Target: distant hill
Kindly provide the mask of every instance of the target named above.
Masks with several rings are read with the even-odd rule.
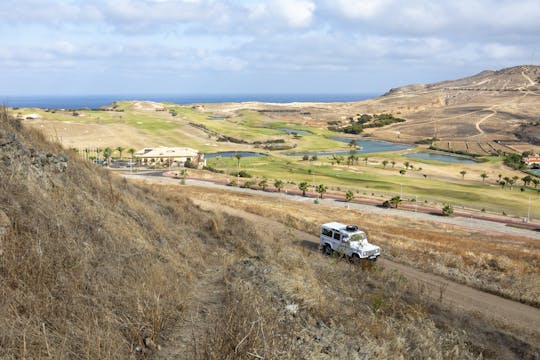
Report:
[[[523,142],[540,145],[540,66],[532,65],[523,65],[495,71],[488,70],[472,76],[456,80],[451,80],[428,84],[410,85],[392,89],[381,97],[357,103],[355,111],[388,112],[400,114],[407,122],[371,131],[371,135],[390,139],[398,136],[405,141],[414,141],[423,138],[435,137],[439,139],[457,141],[489,141]]]
[[[540,66],[530,65],[524,65],[504,69],[497,71],[487,70],[475,75],[456,80],[449,80],[430,84],[410,85],[393,89],[384,95],[385,96],[436,91],[446,92],[459,91],[503,92],[525,92],[529,91],[534,92],[540,91]],[[464,97],[461,99],[465,100],[468,98]]]

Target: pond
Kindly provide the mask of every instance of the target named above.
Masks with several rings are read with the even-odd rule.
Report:
[[[478,162],[474,160],[469,158],[457,156],[440,154],[419,152],[419,153],[404,154],[405,157],[417,159],[430,160],[442,162],[460,164],[474,164]]]
[[[354,139],[361,148],[354,151],[354,154],[365,154],[381,152],[396,151],[410,149],[414,147],[411,145],[395,143],[377,140],[371,140],[363,138],[332,137],[331,140],[333,140],[348,143]],[[287,156],[302,156],[306,155],[311,156],[315,155],[319,156],[338,155],[348,155],[352,152],[349,150],[342,150],[340,151],[332,151],[310,152],[302,152],[288,153]]]
[[[219,116],[209,116],[208,119],[210,120],[214,120],[219,121],[227,119],[225,118],[227,117]]]
[[[251,157],[262,156],[266,156],[266,154],[259,153],[255,152],[237,151],[223,151],[225,152],[220,152],[204,154],[205,158],[210,159],[208,158],[225,157],[235,157],[238,153],[242,157]]]
[[[310,135],[311,133],[311,132],[304,130],[300,130],[288,128],[277,128],[275,129],[283,131],[290,135],[292,134],[303,135]]]
[[[528,172],[536,176],[539,176],[540,178],[540,169],[531,169],[526,172]]]

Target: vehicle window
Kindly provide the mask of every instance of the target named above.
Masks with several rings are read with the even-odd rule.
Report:
[[[322,235],[330,237],[332,237],[332,231],[328,229],[323,228],[322,231]]]
[[[341,234],[336,232],[334,232],[333,237],[334,239],[339,240],[341,239]]]

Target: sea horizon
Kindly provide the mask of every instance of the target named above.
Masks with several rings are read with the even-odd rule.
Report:
[[[337,102],[351,102],[364,100],[382,95],[380,94],[354,94],[350,93],[342,94],[307,94],[297,93],[295,94],[185,94],[173,95],[116,94],[108,95],[20,95],[16,96],[6,95],[0,95],[0,103],[8,107],[18,108],[70,109],[95,108],[99,108],[103,106],[107,106],[116,101],[133,101],[137,100],[144,101],[167,102],[181,104],[210,103],[243,102],[247,102],[252,101],[270,103],[313,102],[324,102],[328,103]]]

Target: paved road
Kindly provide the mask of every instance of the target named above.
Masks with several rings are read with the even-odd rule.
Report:
[[[341,201],[329,198],[319,199],[319,203],[342,208],[346,207],[359,210],[370,213],[376,213],[397,216],[461,226],[477,230],[482,230],[506,234],[523,236],[540,240],[540,232],[521,228],[507,226],[503,223],[459,216],[449,217],[444,217],[427,213],[396,209],[386,209],[371,205],[354,203],[345,203]],[[260,191],[256,190],[223,185],[208,181],[186,179],[186,185],[191,185],[211,188],[224,189],[237,192],[254,194],[260,196],[276,197],[301,202],[313,202],[314,198],[304,197],[293,194]],[[122,174],[128,178],[178,184],[180,180],[167,177],[161,176],[162,172],[154,172],[145,174]]]

